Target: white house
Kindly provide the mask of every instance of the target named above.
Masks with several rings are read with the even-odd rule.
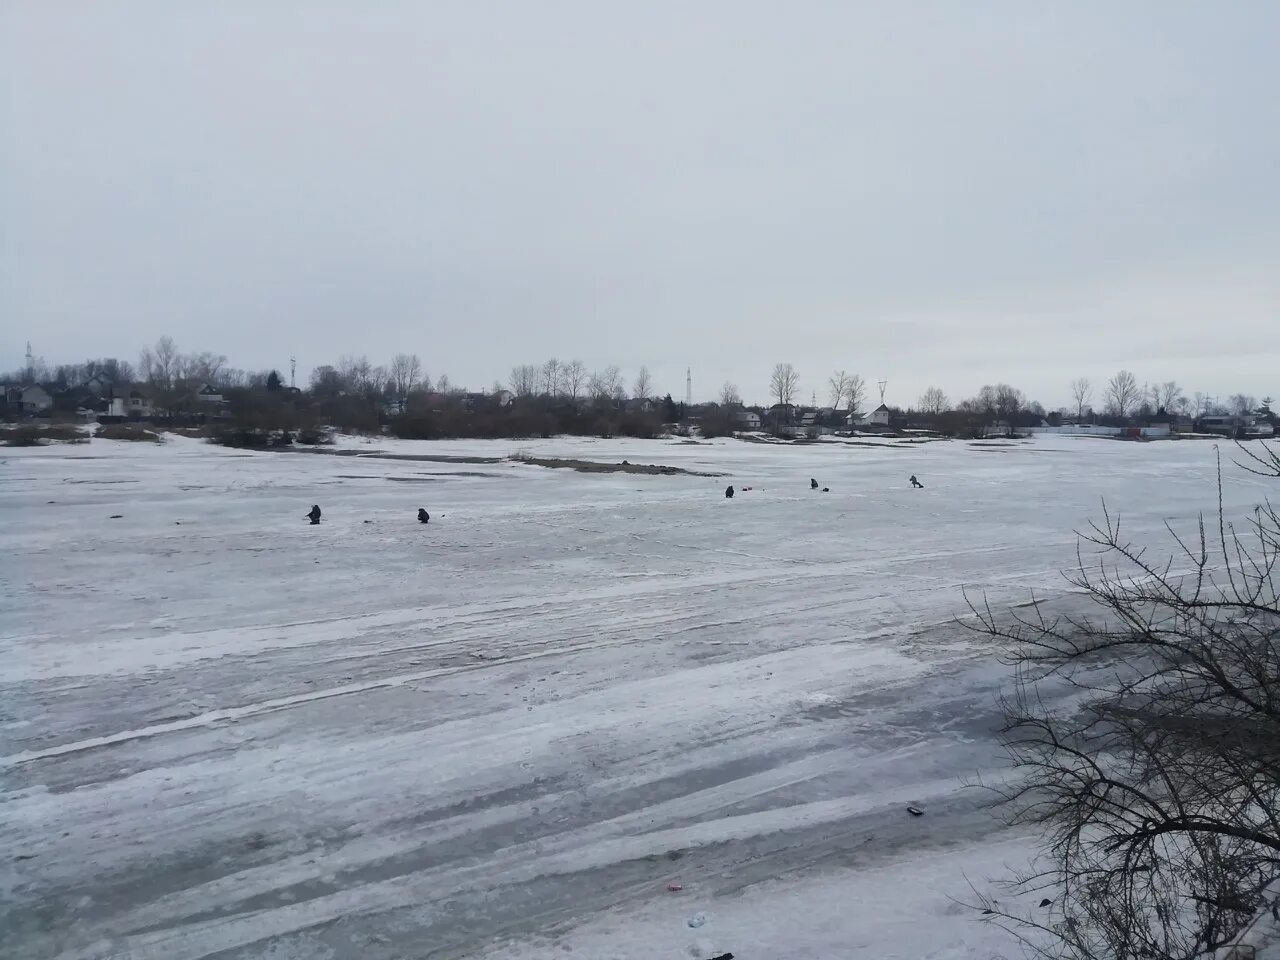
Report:
[[[865,423],[883,426],[888,426],[890,422],[890,409],[883,403],[866,417]]]
[[[154,416],[154,405],[149,395],[141,388],[137,386],[131,386],[118,395],[112,395],[107,416],[130,419],[148,419]]]
[[[742,410],[735,413],[735,421],[738,428],[745,431],[759,431],[761,428],[761,419],[758,413],[748,410]]]

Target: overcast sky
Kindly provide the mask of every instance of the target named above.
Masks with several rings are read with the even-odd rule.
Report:
[[[635,2],[283,2],[0,0],[0,369],[18,367],[27,340],[51,363],[109,354],[134,359],[141,345],[169,333],[184,348],[225,352],[234,366],[308,369],[345,353],[420,353],[428,372],[478,390],[520,363],[555,357],[652,370],[657,390],[682,395],[688,366],[699,398],[734,380],[748,400],[764,400],[773,363],[793,362],[806,400],[838,366],[888,384],[887,400],[907,406],[931,383],[958,399],[1001,379],[1052,406],[1067,403],[1069,380],[1131,368],[1140,380],[1178,379],[1188,392],[1280,394],[1280,2],[871,3]]]

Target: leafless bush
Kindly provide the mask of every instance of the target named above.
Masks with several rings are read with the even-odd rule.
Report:
[[[26,424],[0,431],[0,437],[6,447],[26,447],[47,445],[52,442],[84,443],[88,441],[88,437],[76,427],[68,425],[46,425]]]
[[[140,442],[140,441],[162,443],[162,437],[156,433],[134,424],[105,424],[98,427],[94,433],[95,438],[114,440]]]
[[[1016,691],[1005,704],[1004,741],[1019,777],[1000,789],[1015,822],[1044,828],[1048,868],[1016,878],[1023,890],[1056,888],[1050,919],[1032,919],[994,908],[990,918],[1030,937],[1035,929],[1050,938],[1044,953],[1077,958],[1187,958],[1204,956],[1230,941],[1263,903],[1263,893],[1280,872],[1280,622],[1276,570],[1280,549],[1280,513],[1267,501],[1238,527],[1224,516],[1220,467],[1216,523],[1201,518],[1196,535],[1182,537],[1169,528],[1177,549],[1159,560],[1124,536],[1119,518],[1109,515],[1080,536],[1077,568],[1067,578],[1089,597],[1099,617],[997,616],[987,604],[972,604],[976,629],[1006,644],[1019,673]],[[1239,466],[1259,476],[1280,480],[1280,454],[1266,446],[1245,452]],[[1073,709],[1049,709],[1041,695],[1050,684],[1066,684],[1074,699]]]

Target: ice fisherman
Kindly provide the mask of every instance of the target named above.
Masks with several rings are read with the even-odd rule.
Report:
[[[812,477],[810,482],[811,490],[815,490],[819,488],[819,484],[817,480]]]
[[[429,513],[424,508],[419,508],[417,514],[417,518],[419,522],[424,524],[429,523],[430,517]]]
[[[923,485],[914,474],[910,476],[909,480],[913,487],[914,488],[923,488]]]
[[[311,525],[319,525],[321,518],[321,508],[317,505],[313,504],[310,510],[306,516],[310,521]]]
[[[729,499],[733,498],[735,493],[734,487],[730,484],[725,491],[725,497]]]

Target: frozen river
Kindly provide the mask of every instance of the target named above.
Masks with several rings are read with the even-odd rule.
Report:
[[[418,444],[349,442],[359,450],[500,459],[493,463],[230,451],[179,438],[159,447],[115,442],[0,452],[0,779],[0,957],[375,960],[465,957],[696,960],[731,951],[741,958],[984,957],[1019,949],[959,902],[1027,857],[1027,839],[1012,834],[963,780],[1001,774],[994,700],[1008,678],[995,649],[955,624],[965,587],[1001,604],[1062,595],[1079,528],[1108,500],[1133,534],[1163,543],[1163,521],[1185,522],[1214,505],[1212,444],[1046,439],[1011,446],[945,442],[913,447],[565,440]],[[513,451],[669,464],[724,477],[590,474],[508,462]],[[1259,500],[1263,490],[1233,471],[1224,492],[1229,513]],[[319,528],[302,519],[313,502],[325,511]]]

